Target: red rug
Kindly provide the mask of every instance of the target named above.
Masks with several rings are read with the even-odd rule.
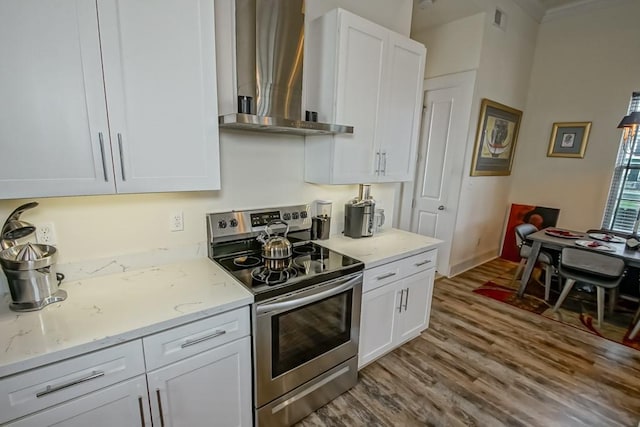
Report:
[[[549,303],[544,300],[544,287],[532,281],[528,286],[525,295],[521,298],[517,298],[517,289],[509,287],[510,277],[508,282],[504,285],[489,281],[473,291],[473,292],[503,303],[534,313],[632,348],[640,351],[640,334],[633,340],[629,340],[629,335],[633,327],[632,320],[637,305],[627,301],[620,301],[613,314],[605,313],[605,318],[601,327],[597,328],[597,322],[595,294],[572,292],[557,313],[552,312],[553,305],[557,299],[558,292],[553,290]],[[498,278],[500,282],[505,282],[504,278]]]

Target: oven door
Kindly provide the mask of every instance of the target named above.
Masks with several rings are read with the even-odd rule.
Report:
[[[260,407],[278,397],[347,360],[357,355],[359,330],[362,284],[362,272],[327,282],[256,305],[255,355],[256,375],[256,406]]]

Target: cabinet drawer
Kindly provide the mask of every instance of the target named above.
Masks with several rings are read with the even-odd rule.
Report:
[[[402,260],[402,270],[403,278],[431,268],[435,268],[437,263],[437,248],[432,250],[415,255]]]
[[[249,306],[241,308],[175,328],[143,338],[143,342],[147,369],[152,370],[157,368],[218,346],[249,334]]]
[[[364,276],[363,293],[380,287],[384,285],[401,279],[436,266],[437,254],[437,249],[433,249],[428,251],[379,266],[364,271]]]
[[[126,426],[151,426],[146,376],[141,375],[134,378],[63,403],[17,420],[6,425],[6,427],[43,427],[62,426],[67,427],[78,426],[103,427]]]
[[[363,282],[363,293],[380,287],[384,285],[395,281],[403,277],[401,269],[402,271],[403,260],[399,260],[370,269],[364,271]]]
[[[137,340],[132,342],[116,346],[59,362],[4,378],[0,380],[0,424],[25,415],[89,393],[102,388],[141,374],[145,371],[141,341]]]

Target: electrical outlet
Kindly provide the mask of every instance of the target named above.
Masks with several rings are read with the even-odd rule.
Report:
[[[54,224],[52,223],[45,223],[37,226],[36,229],[36,239],[38,243],[43,244],[54,246],[57,244],[57,239],[55,231]]]
[[[179,212],[175,212],[171,214],[169,219],[170,223],[169,225],[170,231],[183,231],[184,229],[184,222],[183,213],[184,212],[180,211]]]

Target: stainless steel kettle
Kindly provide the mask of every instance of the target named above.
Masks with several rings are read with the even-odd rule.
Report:
[[[290,242],[286,237],[289,230],[289,226],[285,221],[279,220],[272,220],[266,225],[264,230],[266,234],[262,234],[256,239],[263,243],[262,250],[262,257],[268,260],[281,260],[290,258],[292,255],[292,246]],[[286,229],[283,236],[279,236],[274,234],[272,226],[276,224],[282,224],[286,226]]]

